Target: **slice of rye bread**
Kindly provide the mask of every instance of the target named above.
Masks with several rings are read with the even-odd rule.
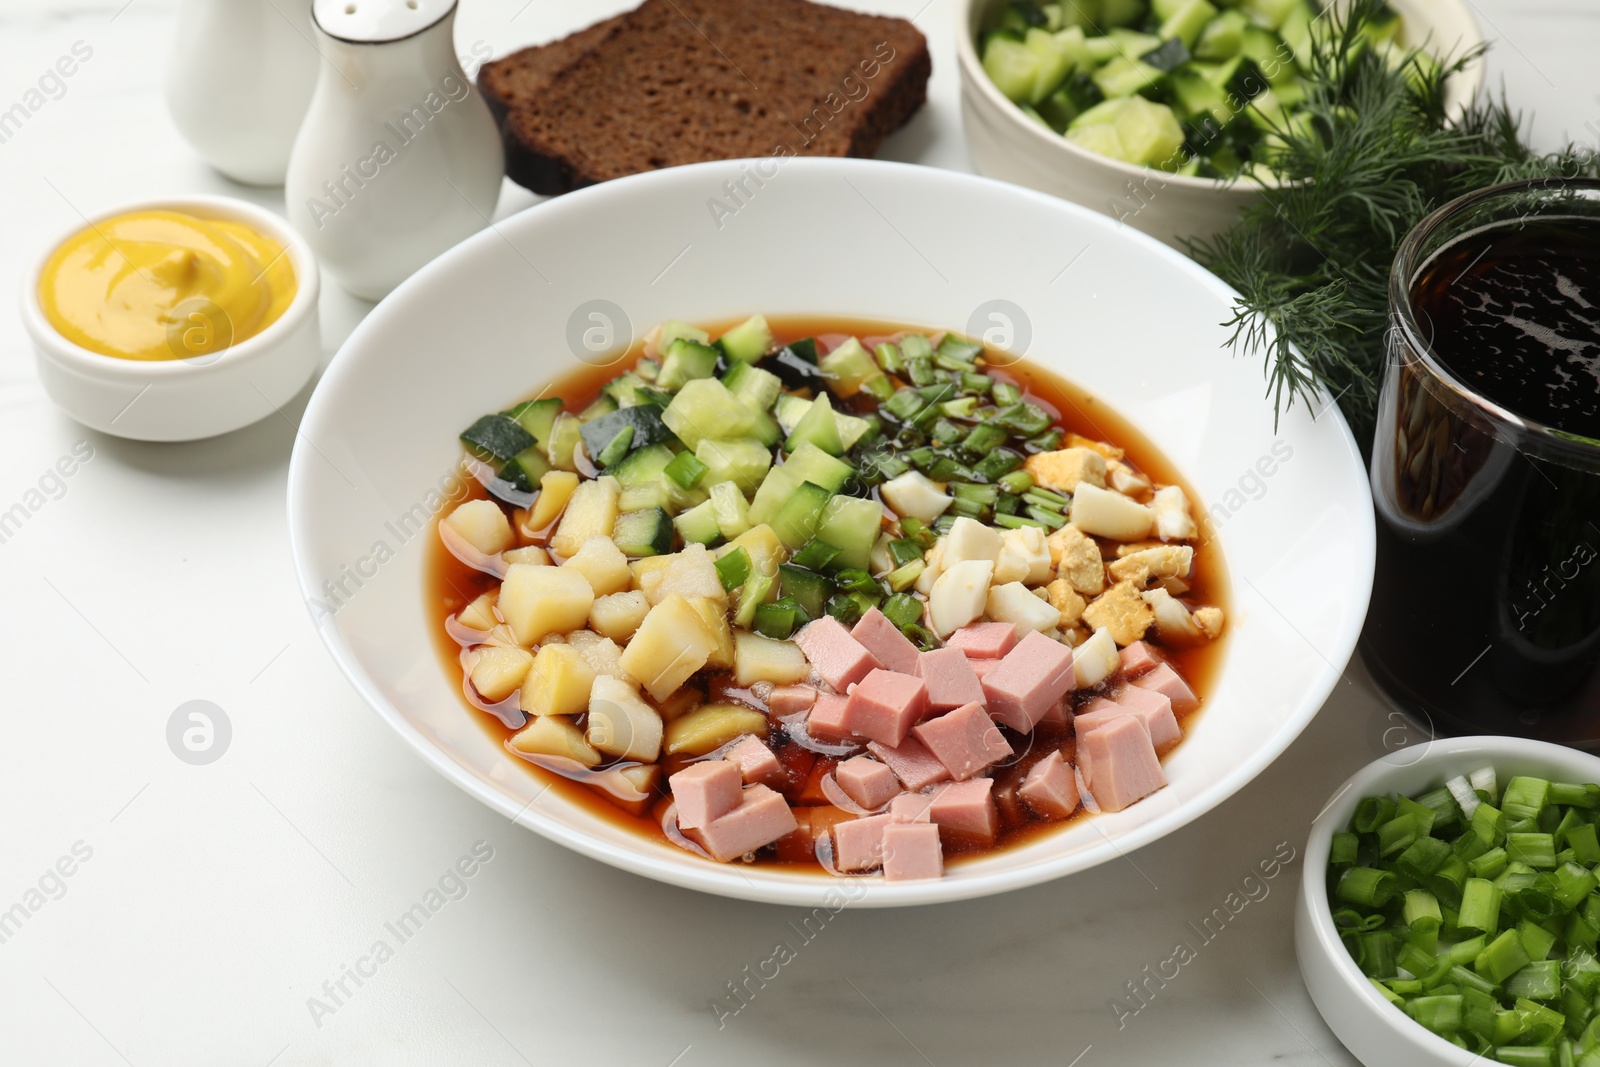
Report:
[[[486,65],[478,80],[502,127],[509,177],[537,193],[556,194],[633,173],[712,159],[778,155],[869,156],[924,103],[931,64],[924,37],[906,20],[860,14],[801,0],[647,0],[639,8],[554,43],[525,50]]]

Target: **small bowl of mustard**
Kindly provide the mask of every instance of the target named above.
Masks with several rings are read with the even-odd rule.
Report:
[[[311,248],[283,219],[253,204],[223,196],[187,196],[130,204],[92,216],[48,248],[25,277],[21,298],[21,316],[34,344],[41,381],[50,397],[71,417],[95,430],[126,438],[155,441],[195,440],[230,432],[273,414],[302,389],[319,365],[321,350],[318,316],[319,273]]]

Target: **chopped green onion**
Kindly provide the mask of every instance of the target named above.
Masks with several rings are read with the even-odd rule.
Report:
[[[913,585],[925,570],[926,564],[924,560],[918,558],[903,565],[892,572],[885,579],[891,590],[895,593],[903,593]]]
[[[1489,935],[1494,935],[1498,932],[1501,906],[1501,890],[1485,878],[1470,878],[1464,884],[1457,925],[1460,929],[1477,931]]]
[[[741,545],[717,559],[714,565],[723,588],[727,591],[731,591],[742,586],[749,576],[751,569],[751,558],[746,548]]]
[[[886,373],[893,374],[902,373],[904,367],[899,346],[891,342],[884,342],[874,347],[874,354],[879,364]]]
[[[1028,472],[1019,470],[1006,475],[998,479],[998,485],[1008,493],[1020,496],[1025,493],[1034,486],[1033,477]]]
[[[1026,527],[1035,527],[1048,530],[1056,528],[1049,523],[1031,518],[1008,514],[996,514],[993,521],[998,525],[1007,528],[1014,529]]]
[[[1020,388],[1009,382],[996,381],[992,391],[993,397],[996,403],[1003,406],[1009,406],[1014,405],[1021,401],[1023,394]]]
[[[1364,834],[1374,832],[1378,827],[1393,818],[1395,807],[1394,803],[1389,797],[1365,797],[1359,802],[1353,817],[1353,826],[1357,833]]]
[[[820,540],[813,539],[800,548],[791,558],[789,562],[797,566],[814,571],[821,571],[836,559],[841,552],[839,548]]]
[[[910,334],[902,338],[899,343],[902,355],[907,359],[931,357],[933,350],[931,343],[925,335]]]
[[[685,451],[679,454],[665,466],[664,472],[681,488],[685,490],[693,489],[709,470],[709,466],[700,461],[693,453]],[[631,436],[632,426],[625,429]]]
[[[798,606],[789,596],[773,602],[759,605],[754,614],[754,629],[764,636],[778,640],[786,640],[795,629],[799,612]]]
[[[921,602],[908,594],[898,593],[889,598],[880,609],[887,618],[899,628],[903,629],[918,624],[922,617],[923,607]]]
[[[1546,833],[1508,833],[1506,840],[1506,849],[1511,860],[1525,863],[1533,867],[1543,869],[1552,869],[1556,866],[1554,840],[1553,835]]]
[[[1473,962],[1473,969],[1479,974],[1497,984],[1502,983],[1511,975],[1531,962],[1516,930],[1506,930],[1488,944]]]
[[[1337,883],[1337,898],[1353,904],[1369,907],[1382,907],[1393,897],[1398,881],[1395,874],[1369,867],[1359,866],[1346,869],[1341,873]]]
[[[1355,864],[1358,858],[1359,838],[1355,833],[1339,832],[1333,835],[1330,845],[1329,863],[1333,866],[1350,866]]]
[[[1548,801],[1550,783],[1546,780],[1523,776],[1516,776],[1507,783],[1500,807],[1509,820],[1536,819]]]

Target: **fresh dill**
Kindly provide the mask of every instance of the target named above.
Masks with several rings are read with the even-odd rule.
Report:
[[[1381,0],[1355,0],[1344,18],[1328,15],[1329,29],[1315,36],[1305,71],[1305,121],[1276,125],[1269,164],[1278,177],[1229,229],[1214,237],[1190,241],[1189,252],[1238,291],[1231,344],[1236,354],[1264,353],[1266,378],[1277,418],[1299,401],[1320,409],[1322,391],[1336,399],[1363,449],[1369,448],[1386,354],[1389,273],[1400,241],[1432,210],[1465,193],[1506,180],[1595,176],[1597,154],[1572,145],[1552,154],[1537,154],[1525,141],[1521,115],[1487,94],[1453,117],[1447,114],[1445,82],[1478,56],[1478,52],[1437,61],[1414,49],[1397,62],[1368,47],[1359,27],[1384,9]]]

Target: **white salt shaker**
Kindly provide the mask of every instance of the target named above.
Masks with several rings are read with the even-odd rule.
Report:
[[[165,92],[170,114],[182,135],[208,164],[233,180],[252,185],[282,185],[292,146],[317,82],[320,61],[315,45],[306,0],[184,0],[166,73]]]
[[[504,172],[503,153],[495,122],[454,54],[452,31],[457,0],[312,0],[312,18],[325,63],[290,160],[285,193],[289,220],[314,248],[326,272],[346,290],[364,299],[379,300],[424,263],[488,224],[497,202]]]

